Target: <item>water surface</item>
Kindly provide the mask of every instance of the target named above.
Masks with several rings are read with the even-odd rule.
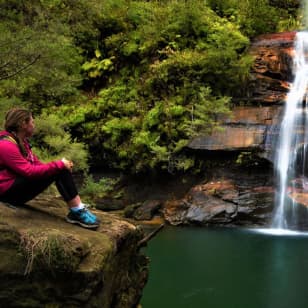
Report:
[[[308,238],[307,234],[276,235],[242,229],[223,228],[219,229],[197,228],[167,228],[152,239],[146,251],[147,255],[151,258],[149,282],[144,290],[144,295],[141,302],[143,308],[290,308],[308,308]]]

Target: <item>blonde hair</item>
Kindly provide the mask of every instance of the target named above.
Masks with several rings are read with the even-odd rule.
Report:
[[[28,123],[32,117],[32,113],[28,110],[23,108],[14,108],[12,109],[11,109],[6,113],[4,126],[5,130],[12,134],[23,156],[25,157],[27,156],[27,152],[24,145],[23,140],[19,140],[21,139],[17,136],[17,133],[22,126],[24,122]]]

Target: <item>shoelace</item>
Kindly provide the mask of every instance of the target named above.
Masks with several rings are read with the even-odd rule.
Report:
[[[88,213],[88,215],[92,217],[92,218],[96,220],[97,219],[96,215],[91,212],[89,208],[90,206],[86,204],[83,205],[86,207],[84,207]]]
[[[89,211],[86,207],[81,210],[81,218],[85,220],[86,222],[95,223],[97,220],[96,216]]]

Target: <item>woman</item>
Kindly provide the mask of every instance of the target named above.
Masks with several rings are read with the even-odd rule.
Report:
[[[25,203],[38,195],[54,182],[63,198],[67,203],[69,208],[69,212],[66,219],[69,223],[78,224],[83,227],[88,228],[97,228],[100,222],[96,216],[88,210],[82,202],[76,188],[72,175],[73,163],[65,158],[47,163],[42,163],[33,153],[30,147],[28,140],[33,134],[35,126],[31,112],[25,109],[19,108],[13,108],[7,112],[5,119],[5,131],[0,132],[0,201],[10,203],[16,205]]]

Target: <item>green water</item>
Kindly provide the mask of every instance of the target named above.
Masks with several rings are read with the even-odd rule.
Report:
[[[149,281],[144,290],[144,294],[141,303],[143,308],[300,308],[308,308],[308,236],[277,236],[257,233],[241,229],[175,228],[167,228],[152,239],[146,251],[151,260]]]

